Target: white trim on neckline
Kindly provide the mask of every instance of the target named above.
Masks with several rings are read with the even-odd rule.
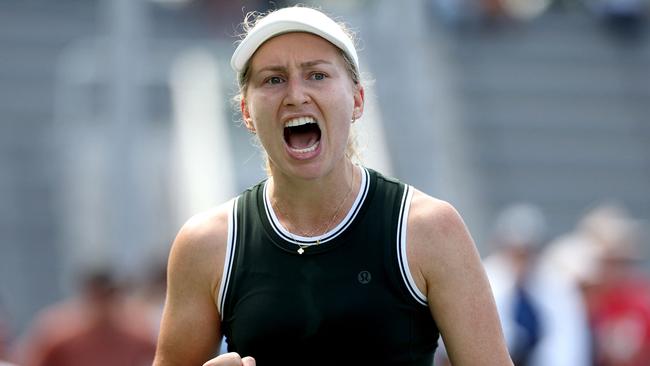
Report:
[[[274,231],[283,239],[293,244],[303,246],[317,245],[318,243],[323,244],[336,238],[353,222],[368,193],[369,181],[369,173],[365,167],[361,167],[361,179],[359,191],[352,206],[342,221],[337,225],[323,234],[311,237],[304,236],[292,233],[285,228],[279,220],[272,206],[268,192],[268,180],[264,183],[263,192],[266,215]]]

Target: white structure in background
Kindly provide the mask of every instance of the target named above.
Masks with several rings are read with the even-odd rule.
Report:
[[[354,132],[357,137],[360,158],[362,165],[376,170],[387,176],[392,176],[394,172],[389,154],[380,111],[377,104],[377,99],[373,91],[370,87],[366,87],[364,112],[362,118],[353,124]]]
[[[227,98],[221,91],[221,84],[216,59],[207,50],[194,49],[184,53],[177,59],[172,67],[170,78],[173,112],[172,140],[173,154],[172,182],[176,201],[175,210],[178,222],[183,222],[192,215],[215,205],[224,202],[235,194],[235,180],[229,133],[223,111],[224,105]]]
[[[145,8],[138,3],[127,0],[102,2],[102,12],[106,17],[106,34],[101,37],[80,40],[67,47],[58,60],[55,88],[55,118],[57,122],[57,140],[61,147],[61,181],[58,207],[62,207],[61,223],[62,249],[62,282],[66,287],[81,268],[94,265],[111,265],[123,275],[130,275],[142,267],[141,263],[150,253],[151,247],[160,239],[154,227],[159,217],[154,217],[159,199],[157,185],[151,183],[157,172],[156,136],[149,134],[149,116],[144,106],[142,88],[147,82],[146,32],[147,26]]]

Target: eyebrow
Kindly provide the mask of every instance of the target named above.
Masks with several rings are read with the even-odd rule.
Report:
[[[300,64],[301,69],[302,68],[308,68],[316,66],[321,64],[332,65],[333,63],[329,61],[320,59],[316,59],[318,60],[307,61]],[[256,72],[271,71],[285,71],[286,67],[285,66],[275,65],[271,65],[262,68]]]

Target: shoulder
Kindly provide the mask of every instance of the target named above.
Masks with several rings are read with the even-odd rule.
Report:
[[[432,239],[452,239],[457,236],[466,234],[466,227],[460,215],[454,206],[447,202],[430,196],[414,188],[410,206],[408,221],[409,228],[415,234],[424,235],[433,240],[427,241],[432,245],[441,245],[445,242],[435,241]]]
[[[233,206],[234,199],[215,207],[199,213],[189,218],[182,226],[177,236],[177,240],[182,239],[181,243],[192,243],[196,245],[205,242],[205,239],[213,239],[214,237],[227,232],[228,226],[228,219]]]
[[[86,314],[80,300],[76,298],[72,298],[49,306],[37,313],[29,330],[32,335],[38,338],[46,338],[53,339],[55,335],[60,335],[66,331],[75,332],[83,327]]]
[[[430,196],[414,188],[408,216],[407,251],[409,262],[413,264],[411,269],[419,288],[423,289],[425,293],[432,281],[440,280],[454,272],[448,270],[463,268],[468,258],[474,261],[477,257],[476,247],[461,216],[455,207],[448,202]]]
[[[33,364],[33,360],[43,357],[75,337],[85,329],[84,315],[83,308],[79,303],[77,299],[71,299],[63,302],[51,305],[41,310],[35,315],[33,320],[26,332],[18,341],[16,345],[16,357],[21,360],[24,364]]]
[[[169,260],[170,273],[188,280],[192,278],[197,279],[203,279],[209,282],[210,287],[214,290],[218,286],[227,244],[229,225],[229,220],[235,200],[233,199],[221,205],[195,215],[186,221],[179,231],[172,245]]]

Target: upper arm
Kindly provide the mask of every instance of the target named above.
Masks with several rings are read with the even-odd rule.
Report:
[[[434,199],[416,191],[414,194],[408,220],[408,236],[407,251],[412,273],[418,287],[426,295],[429,307],[443,338],[450,359],[454,365],[512,365],[505,344],[499,319],[490,286],[475,245],[461,217],[453,207],[445,202]]]
[[[218,348],[221,337],[220,324],[220,317],[216,302],[223,264],[228,231],[228,213],[230,205],[223,205],[212,212],[199,215],[189,220],[178,233],[169,255],[167,281],[167,294],[162,319],[154,366],[201,364],[212,357]]]

